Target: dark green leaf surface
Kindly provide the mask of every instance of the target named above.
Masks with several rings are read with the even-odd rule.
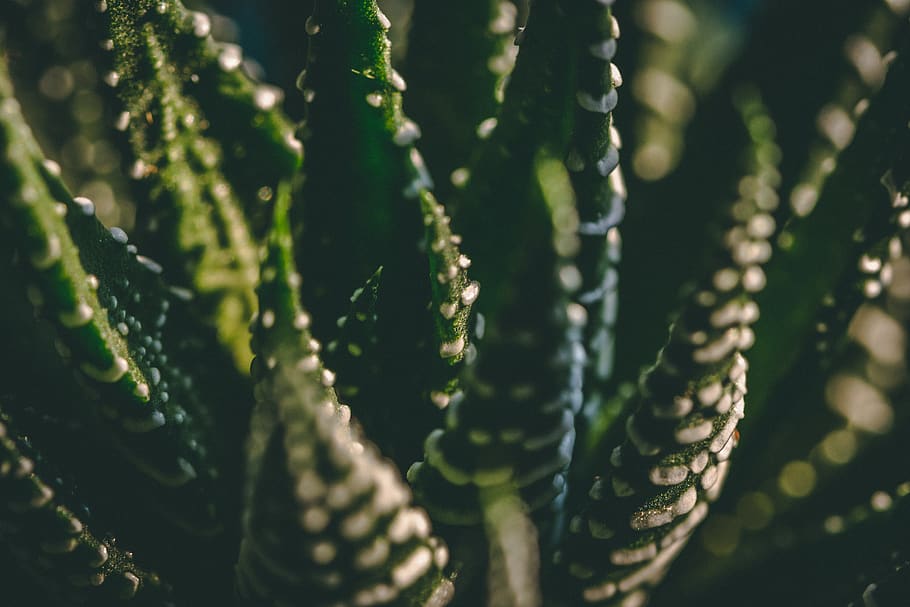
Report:
[[[264,281],[259,289],[261,313],[254,326],[254,377],[256,381],[257,404],[250,441],[248,500],[238,573],[238,593],[254,604],[284,604],[306,601],[315,605],[336,605],[339,601],[359,604],[446,605],[452,594],[452,583],[441,574],[449,556],[445,545],[430,535],[430,522],[423,511],[410,506],[410,492],[391,463],[350,424],[350,408],[339,404],[333,386],[336,377],[320,361],[317,344],[307,329],[308,317],[300,306],[287,217],[288,190],[279,187],[275,218],[263,267]]]
[[[88,405],[76,414],[87,420],[97,418],[109,434],[105,437],[151,482],[158,485],[176,520],[206,534],[223,526],[215,506],[222,446],[212,445],[211,433],[216,420],[243,413],[240,409],[214,415],[201,404],[199,388],[181,366],[203,332],[178,338],[167,327],[172,309],[182,305],[160,280],[161,267],[154,261],[139,254],[121,229],[106,230],[95,217],[91,200],[71,196],[46,164],[22,119],[7,79],[0,80],[2,143],[6,161],[1,187],[7,204],[0,210],[4,234],[15,244],[21,259],[21,280],[34,286],[35,301],[53,322],[64,357],[86,382],[83,396]]]
[[[221,342],[233,352],[238,369],[246,371],[250,358],[246,326],[255,309],[254,288],[258,278],[256,240],[262,233],[263,209],[279,179],[290,177],[299,164],[300,147],[286,121],[276,110],[280,97],[275,89],[253,83],[242,74],[240,47],[216,44],[210,37],[208,16],[186,11],[179,2],[114,2],[107,3],[115,69],[106,75],[107,83],[117,88],[125,109],[115,126],[128,131],[135,160],[130,170],[132,178],[141,180],[146,199],[138,208],[141,242],[177,273],[173,278],[198,296],[200,313],[217,329]]]
[[[5,412],[0,407],[0,492],[4,497],[0,508],[1,538],[11,549],[18,562],[41,583],[51,586],[45,589],[61,600],[77,604],[162,606],[171,605],[168,588],[158,575],[142,568],[134,562],[132,553],[121,549],[109,535],[91,530],[74,511],[73,497],[66,498],[55,491],[53,476],[49,479],[34,456],[34,448],[27,439],[15,433]],[[30,599],[35,604],[44,599],[35,596]],[[84,510],[84,505],[78,504],[75,509]]]
[[[739,182],[740,197],[730,207],[712,273],[691,291],[655,364],[642,376],[633,414],[627,418],[625,438],[601,465],[590,489],[585,510],[569,522],[569,539],[559,559],[566,567],[570,578],[582,588],[580,594],[586,603],[615,605],[646,600],[648,589],[658,583],[720,493],[730,466],[730,457],[738,442],[737,423],[743,417],[748,363],[742,354],[756,340],[751,326],[759,316],[753,295],[765,288],[766,278],[762,268],[772,253],[768,239],[775,229],[772,214],[778,203],[777,195],[779,150],[773,140],[773,126],[759,100],[744,92],[738,102],[752,141],[748,156],[749,174]]]
[[[313,313],[315,335],[332,342],[338,330],[330,324],[350,293],[380,265],[383,269],[376,309],[376,372],[373,381],[349,402],[372,438],[400,465],[407,466],[419,456],[419,442],[440,419],[439,411],[457,391],[457,375],[471,346],[467,320],[480,288],[467,277],[470,260],[459,252],[460,237],[450,230],[447,214],[431,193],[432,182],[415,144],[421,132],[402,112],[403,78],[391,67],[387,19],[373,0],[354,2],[317,2],[314,13],[304,26],[310,37],[308,66],[300,81],[309,106],[303,131],[308,150],[301,202],[293,207],[303,298]]]
[[[736,605],[900,605],[910,540],[906,533],[910,266],[907,262],[910,0],[464,0],[345,0],[181,2],[177,0],[6,0],[0,31],[16,91],[0,76],[0,554],[0,606],[171,605],[478,607]],[[678,286],[694,277],[655,363],[641,371],[662,342]],[[296,84],[288,109],[303,122],[292,126],[280,108]]]
[[[770,389],[795,360],[813,328],[812,323],[824,296],[833,289],[855,248],[847,245],[868,220],[874,197],[870,192],[880,193],[882,176],[891,165],[898,138],[910,118],[910,106],[904,93],[908,75],[907,46],[904,41],[896,59],[889,69],[885,83],[858,121],[852,144],[842,153],[835,169],[826,181],[815,210],[807,217],[790,223],[784,236],[783,247],[768,268],[769,289],[760,296],[759,302],[763,308],[772,307],[777,313],[759,320],[756,331],[767,336],[752,353],[757,380],[752,396],[757,414],[765,407]],[[797,297],[800,305],[784,305]]]
[[[469,172],[466,167],[476,144],[490,135],[495,126],[507,79],[512,69],[517,48],[514,43],[517,27],[517,7],[509,0],[470,0],[460,3],[458,10],[453,11],[449,5],[431,0],[423,0],[415,3],[409,35],[407,60],[403,71],[412,85],[406,103],[407,111],[424,129],[422,148],[436,180],[438,193],[445,200],[454,188],[462,187]]]

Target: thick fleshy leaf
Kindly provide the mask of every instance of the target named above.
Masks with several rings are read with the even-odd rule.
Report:
[[[617,47],[619,27],[609,7],[604,2],[577,2],[571,15],[575,23],[578,59],[578,78],[574,126],[566,163],[571,175],[578,213],[578,248],[570,262],[564,263],[557,271],[561,287],[572,296],[573,314],[580,317],[569,332],[569,340],[575,348],[582,346],[585,357],[575,356],[572,361],[584,360],[583,382],[584,400],[582,406],[586,420],[597,416],[607,397],[607,384],[612,375],[618,302],[617,289],[621,241],[617,227],[624,215],[626,190],[619,164],[620,137],[613,124],[612,111],[601,111],[616,103],[617,89],[623,81],[618,67],[611,62]],[[587,424],[581,423],[578,430],[582,440]],[[579,332],[574,330],[579,324],[584,328]]]
[[[735,427],[744,414],[745,376],[748,365],[742,353],[755,341],[751,326],[759,316],[753,295],[764,288],[766,279],[761,266],[771,257],[772,214],[778,201],[774,188],[780,179],[776,164],[781,153],[773,141],[773,128],[759,100],[745,94],[739,102],[752,141],[749,152],[749,173],[740,183],[741,198],[732,203],[711,274],[692,290],[655,365],[643,374],[633,413],[627,420],[625,438],[599,467],[599,475],[591,486],[585,510],[569,522],[569,536],[561,558],[586,603],[619,605],[627,601],[644,601],[649,587],[656,585],[708,511],[708,504],[718,497],[729,468],[731,454],[739,439]]]
[[[55,490],[55,473],[34,456],[35,449],[32,443],[15,432],[9,418],[0,406],[0,492],[4,496],[0,507],[1,539],[11,550],[17,561],[42,584],[42,590],[55,599],[95,605],[137,605],[152,607],[163,607],[174,604],[169,600],[169,589],[159,576],[140,567],[134,561],[133,554],[118,546],[111,535],[91,529],[76,512],[87,509],[72,496],[66,496]],[[47,599],[34,596],[29,599],[33,605]]]
[[[783,428],[768,418],[748,431],[748,449],[739,453],[738,473],[729,489],[738,494],[748,491],[734,521],[749,530],[727,548],[733,561],[765,558],[775,547],[767,539],[785,533],[812,536],[820,527],[833,534],[842,532],[844,526],[863,518],[854,511],[849,516],[817,514],[868,499],[869,492],[876,491],[872,502],[876,510],[890,508],[891,499],[877,490],[905,479],[894,464],[895,450],[910,419],[906,406],[909,372],[906,348],[910,317],[910,262],[907,251],[910,216],[907,211],[910,191],[910,130],[905,129],[891,167],[878,184],[870,180],[865,191],[870,198],[870,219],[864,230],[870,244],[856,245],[855,265],[844,272],[829,304],[822,307],[817,320],[820,332],[816,348],[808,348],[772,395],[773,412],[787,416],[788,424]],[[729,570],[729,564],[704,572],[692,584],[711,584]],[[755,525],[746,518],[749,510],[762,512]]]
[[[517,48],[514,44],[517,27],[517,6],[508,0],[470,0],[460,3],[457,11],[442,2],[416,1],[410,25],[406,64],[403,70],[411,85],[407,100],[408,113],[423,127],[424,135],[421,147],[437,182],[437,192],[445,200],[453,188],[461,187],[467,174],[466,167],[477,142],[490,136],[495,126],[507,78],[513,66]]]
[[[421,501],[436,519],[452,525],[477,525],[483,521],[482,490],[515,489],[533,513],[546,508],[561,494],[564,484],[563,473],[569,461],[574,437],[573,417],[581,405],[580,376],[569,387],[573,350],[559,327],[572,326],[572,306],[554,278],[538,287],[538,295],[527,302],[525,316],[512,316],[502,326],[485,328],[477,363],[464,378],[465,393],[448,404],[445,427],[432,431],[425,444],[425,460],[412,466],[407,475]],[[542,152],[534,168],[540,203],[552,217],[552,243],[547,262],[554,268],[560,246],[568,253],[573,252],[578,222],[568,173],[561,160]],[[529,318],[547,319],[532,331]]]
[[[252,83],[240,70],[242,58],[238,46],[218,46],[209,36],[210,24],[206,15],[186,11],[178,1],[106,2],[115,69],[106,75],[107,82],[117,88],[125,108],[116,127],[128,131],[134,159],[130,175],[141,182],[145,200],[137,209],[140,243],[175,271],[173,279],[197,295],[200,313],[218,332],[221,342],[233,353],[238,370],[246,371],[250,360],[246,323],[255,311],[254,289],[257,279],[256,224],[261,237],[263,209],[279,179],[290,178],[299,163],[300,147],[283,117],[275,110],[281,94],[275,89]]]
[[[381,264],[383,271],[376,311],[376,380],[362,391],[370,401],[352,395],[350,404],[373,439],[398,463],[405,466],[418,458],[420,441],[440,419],[439,409],[458,391],[457,375],[471,346],[467,320],[479,288],[466,274],[470,261],[459,252],[459,237],[451,232],[445,211],[431,193],[432,182],[415,144],[420,129],[402,113],[402,93],[406,84],[390,63],[389,22],[373,0],[352,2],[318,2],[305,30],[310,34],[308,67],[300,79],[309,108],[303,132],[309,151],[304,168],[306,174],[301,205],[293,207],[304,298],[314,314],[314,334],[330,342],[338,331],[329,324],[352,290]]]
[[[744,453],[752,456],[742,464],[737,490],[759,478],[767,479],[761,483],[776,520],[803,506],[806,500],[828,495],[847,500],[856,491],[850,479],[866,468],[863,456],[905,423],[908,416],[902,405],[909,370],[904,346],[910,326],[905,291],[908,279],[907,230],[901,223],[910,221],[910,214],[900,218],[905,209],[908,184],[898,186],[893,183],[908,171],[902,152],[896,165],[880,180],[888,186],[868,190],[875,202],[864,230],[867,240],[857,247],[854,266],[847,268],[830,297],[826,297],[815,321],[819,333],[814,347],[809,346],[772,395],[773,411],[789,411],[790,425],[772,430],[768,419],[749,432],[756,444]],[[811,484],[793,484],[801,472],[811,470]],[[903,147],[907,151],[910,140],[905,134]]]
[[[25,289],[24,284],[34,285],[32,301],[53,323],[65,359],[77,369],[86,386],[74,414],[82,419],[99,420],[109,441],[140,471],[147,490],[156,487],[175,520],[205,534],[223,525],[214,502],[218,497],[219,471],[225,447],[212,445],[212,432],[217,419],[223,421],[243,411],[211,412],[203,407],[196,376],[182,366],[209,344],[203,331],[174,333],[168,325],[174,315],[182,319],[180,299],[160,281],[161,266],[138,253],[121,229],[106,230],[95,217],[92,201],[72,197],[54,174],[54,164],[45,162],[21,116],[7,79],[0,76],[0,138],[5,160],[0,181],[5,204],[0,208],[1,230],[19,252],[21,276],[12,288]]]
[[[615,135],[610,129],[620,76],[609,60],[615,51],[618,28],[606,3],[585,3],[563,13],[555,3],[536,4],[502,114],[500,126],[493,134],[468,185],[459,217],[466,222],[466,247],[476,246],[481,253],[494,243],[504,247],[517,267],[490,263],[477,266],[478,273],[494,283],[493,302],[478,304],[485,313],[486,334],[476,367],[466,381],[466,396],[449,411],[446,428],[435,431],[428,441],[426,462],[415,466],[408,475],[433,514],[449,523],[475,524],[481,520],[478,488],[492,486],[515,486],[532,511],[541,511],[561,495],[574,439],[574,417],[583,407],[582,382],[588,365],[592,403],[599,398],[610,369],[610,329],[615,319],[615,265],[618,255],[618,234],[614,228],[623,215],[623,197]],[[489,215],[502,216],[514,212],[502,226],[490,222]],[[506,171],[514,181],[504,181],[494,170]],[[566,80],[565,72],[577,72],[577,81]],[[502,288],[506,284],[521,285],[511,292]]]
[[[321,364],[318,345],[308,330],[309,316],[300,307],[287,213],[289,193],[283,186],[278,192],[275,218],[262,271],[266,279],[259,287],[261,313],[254,325],[254,377],[257,383],[257,404],[250,442],[248,500],[238,570],[238,589],[242,597],[254,604],[278,605],[303,601],[316,605],[336,605],[339,601],[366,604],[380,603],[405,606],[447,604],[453,593],[452,583],[441,573],[449,558],[446,546],[430,535],[430,522],[424,512],[410,505],[410,492],[393,465],[350,424],[350,408],[339,404],[333,386],[336,376]]]

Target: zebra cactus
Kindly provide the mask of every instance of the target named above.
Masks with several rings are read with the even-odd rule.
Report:
[[[904,606],[910,593],[910,487],[902,441],[908,427],[910,295],[910,1],[660,0],[469,0],[457,6],[413,0],[312,0],[299,4],[143,0],[0,0],[0,321],[6,341],[0,366],[0,575],[2,605],[463,606],[605,606],[758,604]]]

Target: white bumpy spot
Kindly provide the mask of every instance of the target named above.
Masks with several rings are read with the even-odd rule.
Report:
[[[408,119],[405,119],[395,133],[393,137],[393,142],[397,145],[401,146],[410,145],[417,141],[421,136],[421,132],[418,125],[414,122]]]
[[[67,328],[74,328],[86,325],[92,319],[94,312],[92,308],[84,302],[80,302],[73,310],[66,312],[61,312],[58,317],[62,325]]]
[[[611,552],[609,561],[615,565],[628,565],[638,563],[649,560],[655,557],[658,551],[656,543],[653,542],[638,548],[632,548],[618,549]]]
[[[457,356],[462,353],[466,345],[463,337],[459,337],[455,341],[449,342],[445,342],[440,345],[439,351],[441,358],[449,358]]]
[[[127,360],[118,356],[113,359],[110,366],[106,369],[100,369],[88,363],[83,364],[81,367],[84,373],[95,380],[106,383],[113,383],[119,381],[127,371],[129,366]]]
[[[206,14],[199,12],[192,12],[192,27],[194,35],[200,38],[208,36],[211,31],[211,20]]]
[[[359,569],[368,569],[376,567],[385,562],[389,554],[389,543],[384,537],[378,537],[371,544],[357,552],[355,559],[355,567]]]
[[[260,85],[254,90],[253,101],[257,108],[263,111],[268,111],[272,109],[281,101],[283,94],[280,88],[266,85]]]
[[[470,282],[464,289],[461,295],[461,300],[464,305],[472,305],[476,300],[479,294],[480,287],[478,282]]]
[[[433,562],[433,555],[429,548],[425,546],[421,546],[416,549],[403,561],[393,569],[392,574],[393,583],[399,588],[406,588],[412,585],[423,575],[429,570]]]
[[[678,465],[674,466],[656,466],[651,469],[649,473],[649,479],[654,485],[665,486],[676,485],[685,480],[688,476],[689,469],[685,466]]]
[[[673,502],[654,508],[638,511],[633,514],[630,521],[632,529],[638,531],[661,526],[670,523],[677,517],[687,513],[693,509],[697,502],[697,492],[695,487],[689,487]]]
[[[224,44],[218,58],[219,67],[225,71],[232,71],[238,68],[241,64],[243,59],[242,54],[242,50],[238,45],[226,43]]]
[[[52,233],[47,239],[44,250],[32,253],[30,257],[32,265],[39,270],[43,270],[52,267],[60,258],[62,253],[61,248],[61,243],[59,237]]]
[[[618,588],[614,582],[605,582],[603,584],[586,588],[583,592],[583,597],[585,601],[593,603],[598,603],[614,596]]]

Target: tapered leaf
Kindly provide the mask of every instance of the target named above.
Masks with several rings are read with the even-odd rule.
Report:
[[[411,85],[407,101],[408,112],[424,129],[422,149],[437,181],[438,192],[444,200],[453,187],[462,186],[471,153],[478,141],[489,136],[496,123],[496,116],[503,97],[506,80],[514,64],[517,7],[509,0],[472,0],[460,3],[458,11],[443,3],[423,0],[415,3],[409,33],[407,62],[403,70]]]
[[[465,393],[448,406],[445,427],[434,430],[426,440],[424,460],[412,466],[407,475],[417,495],[436,520],[455,525],[476,525],[483,521],[482,490],[516,490],[532,512],[540,512],[561,494],[565,484],[562,474],[567,466],[574,438],[573,416],[581,404],[580,377],[567,387],[574,352],[558,327],[579,326],[579,319],[570,319],[573,310],[554,278],[538,287],[537,297],[528,302],[528,308],[546,321],[532,331],[524,317],[509,318],[502,326],[486,328],[476,368],[470,368],[465,381]],[[552,247],[546,260],[553,268],[561,245],[565,254],[573,251],[577,218],[569,176],[561,160],[542,152],[534,168],[540,203],[552,217]]]
[[[782,249],[768,267],[769,287],[759,298],[760,305],[778,310],[773,319],[765,317],[759,320],[756,331],[766,337],[752,353],[756,378],[752,395],[753,411],[759,415],[767,405],[770,390],[797,358],[814,328],[813,323],[824,296],[833,289],[856,253],[855,247],[845,246],[868,221],[873,207],[870,188],[879,191],[881,177],[892,164],[903,126],[910,120],[910,109],[904,91],[908,75],[907,46],[905,39],[899,47],[896,59],[890,64],[885,82],[856,123],[856,132],[851,144],[840,155],[835,168],[826,181],[817,206],[810,216],[788,222],[786,231],[778,239]],[[780,302],[792,302],[795,298],[804,303],[800,305],[785,305]]]
[[[22,279],[36,288],[34,300],[52,322],[66,358],[87,384],[83,396],[90,404],[74,414],[84,419],[100,421],[108,440],[140,471],[148,491],[153,483],[176,519],[200,532],[210,532],[222,526],[215,504],[222,447],[213,445],[210,434],[216,419],[224,420],[242,412],[228,410],[235,404],[228,399],[225,412],[214,415],[202,406],[198,387],[192,381],[202,379],[181,367],[200,345],[201,332],[172,331],[168,325],[174,312],[180,317],[181,304],[160,280],[161,267],[154,261],[139,254],[121,229],[106,230],[95,217],[91,200],[72,197],[43,158],[22,119],[8,80],[0,73],[0,137],[5,159],[0,179],[5,204],[0,209],[0,228],[20,252]]]
[[[178,1],[112,2],[106,3],[115,67],[105,78],[116,88],[125,107],[116,127],[128,130],[134,157],[130,175],[141,181],[148,201],[139,206],[140,241],[178,274],[172,278],[198,295],[200,312],[218,331],[221,342],[233,353],[238,369],[247,370],[250,358],[246,332],[247,322],[255,310],[254,288],[257,280],[256,223],[263,224],[261,207],[269,200],[278,179],[290,177],[298,165],[300,148],[285,120],[275,110],[281,94],[276,89],[254,84],[240,72],[241,58],[239,47],[217,45],[209,36],[210,25],[205,15],[186,11]]]
[[[616,103],[619,72],[609,61],[615,51],[618,29],[607,4],[586,2],[562,13],[557,3],[542,2],[535,6],[497,132],[492,135],[466,191],[460,216],[466,222],[466,247],[475,246],[482,254],[493,244],[504,248],[514,266],[478,262],[477,273],[493,283],[493,301],[479,304],[485,315],[486,332],[476,368],[469,377],[465,399],[448,413],[446,428],[432,433],[426,445],[426,460],[408,473],[421,498],[439,519],[454,524],[475,524],[480,521],[479,487],[514,486],[532,511],[541,511],[561,495],[574,439],[574,416],[582,409],[582,380],[587,362],[592,376],[604,380],[609,375],[610,327],[615,318],[615,267],[619,236],[613,229],[624,211],[620,174],[611,177],[618,162],[615,133],[610,130],[612,110]],[[602,382],[592,387],[592,401],[601,397]],[[586,348],[599,351],[598,360],[586,358]],[[523,285],[510,293],[502,287],[507,284]],[[505,181],[494,170],[504,171],[513,181]],[[577,80],[567,80],[565,72],[577,72]]]
[[[464,191],[459,194],[455,224],[465,237],[465,251],[481,262],[474,266],[473,275],[484,287],[484,295],[478,309],[494,327],[502,316],[521,310],[522,290],[514,287],[539,283],[541,275],[548,281],[552,263],[541,265],[546,255],[552,256],[549,213],[539,197],[533,198],[537,186],[534,169],[538,154],[545,149],[558,159],[566,154],[575,106],[575,92],[573,78],[576,46],[571,41],[572,24],[558,0],[541,0],[535,4],[526,29],[520,37],[519,57],[507,88],[497,127],[476,153],[470,165]]]
[[[96,605],[123,605],[162,606],[171,605],[168,587],[157,574],[146,570],[135,563],[132,554],[119,547],[109,535],[92,528],[75,512],[87,510],[84,505],[56,490],[55,473],[34,456],[35,448],[27,439],[14,431],[9,418],[0,406],[0,491],[4,497],[0,511],[3,543],[9,546],[18,562],[41,583],[45,592],[63,601]],[[38,597],[31,597],[30,602],[37,604]]]
[[[738,494],[752,487],[748,501],[763,511],[757,522],[749,520],[747,507],[736,513],[736,524],[751,531],[727,547],[732,557],[699,574],[692,584],[712,584],[731,570],[767,556],[774,546],[767,539],[785,533],[810,534],[823,527],[830,533],[839,533],[845,518],[832,514],[819,515],[819,511],[846,510],[848,504],[867,499],[870,492],[904,479],[893,451],[910,419],[904,403],[908,395],[906,343],[908,332],[908,288],[910,277],[907,249],[908,215],[910,131],[905,128],[889,169],[879,184],[868,182],[865,191],[870,200],[870,219],[864,230],[871,243],[857,246],[856,264],[844,272],[830,305],[822,308],[818,318],[820,348],[809,348],[771,397],[776,411],[787,411],[788,427],[781,428],[768,419],[748,430],[748,448],[739,452],[738,474],[729,489]],[[890,498],[875,498],[873,504],[890,503]],[[847,522],[861,518],[855,513],[849,514]],[[740,557],[746,561],[733,565]]]
[[[583,317],[583,330],[577,335],[569,333],[570,342],[584,347],[584,411],[587,418],[596,417],[606,398],[607,383],[612,374],[618,301],[617,293],[618,271],[621,241],[617,227],[624,214],[626,192],[621,171],[618,167],[620,140],[613,123],[612,111],[603,111],[616,103],[617,89],[623,81],[618,68],[611,62],[616,51],[619,27],[605,2],[576,3],[572,16],[575,21],[578,59],[578,79],[574,125],[566,165],[571,174],[578,212],[578,249],[571,261],[558,267],[558,276],[563,289],[572,295],[574,313]]]
[[[906,308],[907,260],[907,235],[900,218],[904,212],[908,185],[896,186],[893,181],[906,174],[907,139],[905,135],[902,153],[882,181],[889,186],[876,191],[870,182],[869,196],[876,200],[864,232],[871,243],[855,247],[864,253],[855,255],[855,264],[844,272],[834,293],[821,308],[815,324],[819,332],[815,347],[809,347],[772,396],[775,410],[791,410],[792,425],[772,431],[767,421],[749,432],[764,447],[750,449],[751,459],[742,462],[744,475],[736,485],[743,486],[747,479],[766,478],[765,487],[775,487],[777,479],[791,479],[794,464],[811,468],[813,483],[795,491],[789,481],[769,494],[776,518],[783,517],[817,493],[847,499],[853,489],[849,479],[866,468],[861,456],[908,420],[902,405],[909,371],[904,351],[910,319]]]
[[[430,524],[425,512],[410,506],[410,493],[395,469],[350,423],[350,409],[339,404],[333,388],[334,374],[322,365],[298,298],[287,211],[289,192],[280,187],[263,275],[272,279],[262,283],[259,290],[261,313],[254,326],[255,357],[253,371],[257,384],[257,406],[250,443],[248,500],[238,573],[238,589],[242,597],[256,604],[283,604],[304,601],[317,605],[333,605],[340,601],[366,604],[383,603],[398,605],[445,605],[452,596],[452,583],[441,574],[449,556],[445,545],[430,535]]]
[[[457,375],[469,350],[468,316],[480,288],[467,277],[470,260],[459,253],[459,237],[451,232],[445,211],[431,193],[431,181],[415,143],[420,131],[402,112],[403,79],[390,65],[389,23],[373,0],[350,2],[319,1],[305,27],[310,36],[308,67],[301,80],[309,104],[304,132],[308,148],[302,202],[293,209],[304,296],[314,313],[314,334],[329,342],[337,331],[329,324],[354,288],[380,264],[383,268],[381,291],[377,303],[377,380],[364,390],[371,402],[354,395],[349,402],[374,440],[398,463],[406,466],[419,456],[419,442],[439,420],[439,411],[457,390]]]
[[[196,116],[199,128],[221,145],[224,175],[237,191],[243,207],[256,229],[257,237],[261,237],[271,218],[269,207],[263,204],[265,196],[253,197],[262,187],[274,189],[280,180],[290,178],[300,165],[301,147],[293,132],[293,126],[281,111],[282,90],[249,77],[241,48],[233,44],[218,42],[211,37],[211,19],[204,13],[187,10],[180,0],[126,2],[107,0],[98,4],[112,40],[101,45],[113,50],[114,73],[105,76],[105,80],[121,93],[127,114],[121,114],[116,125],[120,130],[142,128],[132,123],[148,119],[140,105],[142,82],[149,76],[142,64],[146,53],[142,30],[153,30],[166,50],[166,62],[175,73],[186,96],[192,98],[203,113]]]
[[[780,153],[773,141],[773,129],[759,100],[748,96],[739,101],[751,138],[748,161],[750,174],[740,182],[741,198],[731,205],[712,273],[691,292],[655,365],[642,376],[635,410],[626,422],[626,438],[600,467],[601,475],[592,483],[585,511],[570,521],[568,541],[561,558],[586,603],[613,604],[645,601],[648,588],[658,583],[672,561],[685,545],[693,529],[706,517],[709,503],[718,497],[730,465],[730,456],[738,441],[735,425],[744,414],[745,376],[748,365],[741,352],[751,347],[755,337],[750,326],[758,317],[758,308],[752,296],[766,285],[762,266],[771,256],[772,215],[778,201],[774,188],[779,178],[776,166]]]

